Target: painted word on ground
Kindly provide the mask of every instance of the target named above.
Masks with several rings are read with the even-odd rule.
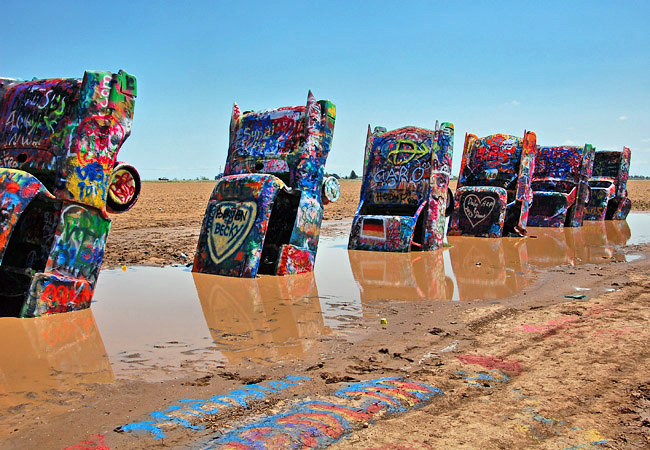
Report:
[[[269,448],[322,448],[335,442],[347,434],[369,423],[377,420],[386,414],[398,414],[429,404],[435,396],[444,394],[440,389],[426,384],[408,381],[398,378],[382,378],[352,384],[334,393],[337,398],[331,401],[307,401],[296,404],[278,414],[264,417],[260,420],[235,429],[215,439],[205,443],[204,448],[248,449]]]
[[[264,399],[267,395],[280,392],[291,387],[299,385],[309,380],[309,377],[288,375],[279,380],[268,381],[261,384],[251,384],[223,395],[217,395],[205,400],[187,399],[181,399],[177,403],[163,410],[150,413],[151,420],[146,420],[125,425],[118,428],[119,432],[144,432],[158,439],[166,437],[166,432],[179,427],[195,430],[203,430],[203,426],[197,423],[203,417],[210,414],[215,414],[239,407],[247,408],[251,400]]]

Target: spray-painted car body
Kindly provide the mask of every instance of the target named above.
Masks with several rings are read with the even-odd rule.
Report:
[[[406,127],[387,132],[384,128],[376,128],[371,134],[369,126],[365,150],[364,171],[359,204],[353,222],[348,245],[348,249],[405,252],[412,250],[428,250],[440,247],[443,239],[448,196],[448,187],[452,161],[454,128],[452,123],[443,123],[435,131],[413,127]]]
[[[529,210],[532,202],[531,177],[534,169],[534,160],[536,149],[536,135],[532,132],[525,132],[523,138],[502,134],[497,134],[481,138],[471,134],[466,135],[460,173],[455,196],[455,203],[448,230],[448,235],[468,235],[486,237],[500,237],[504,235],[525,235]]]
[[[327,100],[317,101],[310,91],[306,106],[239,113],[239,108],[234,105],[230,129],[230,140],[227,161],[223,175],[219,176],[206,210],[192,271],[238,277],[255,277],[258,273],[281,275],[313,271],[323,213],[323,199],[327,196],[335,200],[337,184],[324,183],[324,167],[330,149],[336,113],[335,106]]]
[[[528,219],[527,226],[552,227],[578,227],[582,225],[585,211],[589,196],[589,188],[588,181],[591,176],[594,157],[594,147],[587,144],[581,147],[573,146],[538,147],[535,159],[535,166],[531,185],[533,192],[533,200]]]
[[[624,147],[622,151],[613,151],[605,150],[595,152],[592,176],[589,180],[590,196],[585,215],[585,220],[625,220],[631,208],[631,202],[627,194],[627,183],[629,172],[631,153],[630,148]]]
[[[140,179],[135,169],[116,160],[120,147],[130,134],[137,87],[135,78],[123,71],[116,73],[87,71],[82,79],[48,79],[23,82],[11,79],[0,79],[0,314],[28,317],[88,308],[102,261],[110,223],[107,212],[123,212],[136,202],[140,187]]]

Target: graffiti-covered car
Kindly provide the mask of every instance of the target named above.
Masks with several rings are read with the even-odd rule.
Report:
[[[627,183],[629,172],[631,153],[629,147],[623,147],[623,151],[616,151],[604,150],[595,152],[592,176],[589,180],[590,196],[585,215],[585,220],[625,220],[631,209],[631,202],[627,194]]]
[[[572,146],[538,147],[535,159],[535,164],[531,187],[533,191],[533,200],[528,219],[527,226],[552,227],[578,227],[582,225],[586,207],[589,199],[589,188],[588,181],[591,176],[594,157],[594,147],[587,144],[583,146]]]
[[[240,112],[238,105],[234,105],[231,121],[228,154],[224,173],[220,175],[209,200],[201,230],[193,267],[194,272],[240,277],[254,277],[258,274],[284,275],[313,271],[323,213],[323,204],[338,199],[339,190],[338,181],[324,177],[325,163],[330,150],[336,113],[334,104],[326,100],[317,101],[310,91],[306,106],[288,107],[259,111]]]
[[[90,304],[104,254],[104,248],[111,222],[106,212],[118,213],[128,210],[136,201],[140,191],[140,181],[137,171],[131,166],[117,161],[118,152],[130,133],[137,87],[135,78],[123,71],[118,72],[86,71],[83,78],[45,79],[24,82],[6,78],[0,79],[0,315],[30,317],[87,308]]]
[[[534,160],[536,149],[536,136],[534,132],[525,132],[523,138],[504,134],[496,134],[481,138],[473,134],[466,134],[464,149],[455,198],[454,210],[449,223],[448,235],[468,235],[486,237],[498,237],[510,235],[525,235],[529,210],[532,202],[531,177],[534,169]]]
[[[451,200],[448,188],[452,162],[454,125],[446,122],[434,130],[406,126],[389,132],[377,126],[372,133],[369,126],[365,150],[364,170],[359,204],[354,217],[348,245],[348,249],[404,252],[415,250],[430,250],[440,247],[443,241],[446,211]]]

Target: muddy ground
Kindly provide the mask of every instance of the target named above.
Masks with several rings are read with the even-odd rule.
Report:
[[[350,418],[343,427],[329,426],[325,441],[311,441],[303,435],[301,443],[333,443],[338,448],[393,449],[442,448],[648,448],[650,444],[650,276],[650,244],[630,246],[624,252],[644,256],[629,263],[620,258],[602,258],[602,262],[577,266],[561,265],[539,275],[537,281],[516,296],[496,301],[428,302],[375,301],[364,305],[363,315],[335,332],[321,336],[301,358],[272,361],[262,366],[246,360],[197,371],[172,380],[151,382],[119,379],[75,385],[43,392],[25,392],[22,403],[2,406],[3,394],[0,388],[0,448],[132,448],[195,447],[203,443],[217,445],[225,434],[277,414],[292,410],[292,405],[306,400],[336,402],[333,394],[350,383],[392,377],[440,389],[440,394],[419,403],[400,390],[396,397],[406,406],[402,412],[390,414],[380,409],[362,418]],[[141,200],[134,210],[115,218],[106,253],[106,265],[190,263],[207,199],[214,182],[186,183],[145,183]],[[232,408],[223,413],[185,416],[165,428],[165,439],[156,439],[149,433],[124,432],[123,425],[151,420],[150,412],[172,410],[180,399],[207,399],[256,384],[262,385],[290,375],[309,378],[289,388]],[[353,214],[360,184],[352,181],[343,183],[343,201],[327,211],[323,234],[341,232],[335,221]],[[630,193],[634,203],[642,191],[650,198],[647,182],[630,182]],[[585,298],[575,300],[564,296],[584,293]],[[281,440],[277,435],[268,448],[278,447]],[[308,420],[298,417],[293,427]]]

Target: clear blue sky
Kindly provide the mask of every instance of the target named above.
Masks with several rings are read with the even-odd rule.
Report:
[[[393,128],[410,125],[433,128],[436,120],[453,122],[456,126],[454,176],[458,173],[465,132],[483,135],[501,132],[522,136],[525,128],[537,132],[538,144],[590,143],[601,149],[618,149],[627,144],[632,150],[631,174],[650,175],[650,2],[568,2],[451,2],[252,1],[242,2],[194,1],[155,2],[151,1],[67,2],[2,1],[0,20],[0,76],[20,78],[81,77],[85,69],[126,70],[139,79],[133,132],[120,153],[120,159],[133,163],[144,178],[214,176],[225,163],[231,107],[234,100],[245,110],[304,104],[310,88],[318,98],[328,98],[338,106],[333,146],[326,169],[341,174],[362,170],[364,141],[368,123]]]

